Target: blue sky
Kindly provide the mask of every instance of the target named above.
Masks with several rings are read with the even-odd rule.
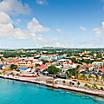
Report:
[[[104,0],[0,0],[0,18],[2,18],[0,21],[0,48],[32,48],[49,46],[58,47],[79,48],[99,48],[104,47],[104,36],[103,38],[104,32]]]

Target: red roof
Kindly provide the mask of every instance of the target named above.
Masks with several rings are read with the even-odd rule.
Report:
[[[86,66],[91,67],[93,66],[93,64],[89,64]]]
[[[13,64],[23,62],[28,62],[33,63],[33,60],[27,60],[15,59],[16,60],[12,60],[7,63]]]
[[[103,72],[104,72],[104,67],[100,68],[97,69]]]
[[[41,64],[39,67],[40,70],[44,70],[48,68],[45,64]]]

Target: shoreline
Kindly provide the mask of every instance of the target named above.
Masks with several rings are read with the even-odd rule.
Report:
[[[74,87],[73,85],[73,87],[65,85],[53,84],[47,83],[43,81],[37,81],[34,79],[25,78],[21,77],[15,77],[17,76],[13,77],[14,76],[8,76],[0,75],[0,78],[14,80],[24,82],[36,84],[42,85],[56,89],[61,89],[69,91],[72,91],[80,93],[94,96],[99,97],[100,97],[104,98],[104,91],[100,91],[98,90],[99,91],[87,89]]]

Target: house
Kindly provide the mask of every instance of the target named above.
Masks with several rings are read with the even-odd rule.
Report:
[[[98,70],[104,73],[104,67],[99,67]]]
[[[96,61],[92,63],[94,66],[100,66],[98,67],[103,66],[104,66],[104,62],[102,61]]]
[[[49,67],[44,64],[41,64],[38,68],[42,71],[47,69]]]
[[[14,59],[8,62],[8,65],[15,64],[19,66],[20,67],[30,67],[31,68],[35,66],[35,64],[42,64],[42,61],[41,61],[37,59],[29,58],[18,58]]]
[[[39,59],[42,60],[48,60],[49,61],[53,60],[57,60],[58,54],[42,54]]]

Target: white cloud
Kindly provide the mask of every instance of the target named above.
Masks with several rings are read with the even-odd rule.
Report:
[[[36,0],[37,4],[42,5],[47,4],[47,0]]]
[[[0,38],[5,39],[7,39],[9,41],[8,39],[21,40],[25,39],[30,40],[34,42],[34,45],[41,46],[52,46],[59,47],[64,45],[61,42],[55,41],[51,39],[47,39],[39,33],[48,32],[50,29],[44,26],[34,17],[31,21],[27,23],[27,27],[26,27],[23,29],[22,29],[19,27],[14,26],[12,19],[10,16],[16,14],[16,15],[21,14],[27,14],[31,11],[30,10],[27,4],[21,4],[23,3],[19,0],[4,0],[0,1]],[[41,4],[46,3],[46,0],[39,0],[41,1],[37,1]],[[17,24],[21,22],[21,19],[17,18],[19,19],[17,19],[15,24]]]
[[[7,35],[13,30],[13,26],[11,22],[12,22],[11,18],[5,13],[4,12],[0,12],[0,19],[1,17],[0,22],[0,37],[3,37]]]
[[[93,31],[98,35],[102,35],[104,32],[104,21],[103,23],[102,21],[101,26],[94,28]]]
[[[85,30],[86,32],[86,28],[84,26],[80,26],[80,31],[84,32]]]
[[[8,24],[11,20],[9,16],[5,13],[4,12],[0,12],[0,24]]]
[[[31,36],[27,30],[23,30],[19,28],[14,28],[14,32],[13,30],[14,34],[14,37],[17,39],[28,39],[30,36],[31,38]]]
[[[41,36],[40,33],[47,32],[50,30],[39,23],[39,22],[35,17],[28,23],[26,28],[24,29],[19,28],[14,26],[11,19],[9,15],[3,12],[0,12],[0,18],[2,18],[2,22],[0,19],[0,38],[5,39],[12,39],[21,40],[25,39],[33,41],[33,44],[39,46],[53,46],[57,47],[61,46],[61,47],[63,46],[61,42],[55,41],[51,39],[50,40],[45,38],[46,37]]]
[[[18,41],[21,40],[29,40],[33,41],[33,44],[39,46],[52,46],[59,47],[64,45],[61,42],[55,41],[51,39],[48,39],[41,35],[41,33],[46,32],[48,32],[50,29],[41,24],[35,17],[29,22],[28,22],[26,27],[23,29],[22,29],[19,27],[18,27],[14,26],[12,19],[10,16],[19,15],[26,15],[30,13],[30,9],[28,5],[27,4],[23,4],[22,1],[23,0],[0,0],[0,38],[4,40],[5,39],[7,39],[9,42],[9,39],[18,40]],[[46,4],[47,4],[47,0],[37,0],[37,3],[41,5]],[[15,22],[16,25],[17,23],[17,26],[18,26],[21,21],[22,20],[18,18]],[[59,31],[58,29],[57,31]]]
[[[17,39],[25,39],[31,36],[28,35],[30,35],[29,31],[25,29],[24,30],[20,28],[14,26],[11,19],[9,15],[3,12],[0,12],[0,19],[1,17],[0,22],[0,37],[14,38]]]
[[[12,30],[13,30],[13,25],[10,23],[6,24],[0,24],[0,32],[8,32]]]
[[[23,15],[29,14],[31,10],[30,9],[28,5],[29,4],[24,4],[20,1],[22,0],[2,0],[0,3],[0,11],[6,12],[7,13],[11,15],[15,15],[14,14],[16,15],[21,14],[25,14]]]
[[[32,20],[32,21],[29,22],[27,26],[28,30],[30,30],[32,32],[38,33],[45,32],[49,31],[49,28],[47,28],[40,24],[38,20],[34,17]]]

